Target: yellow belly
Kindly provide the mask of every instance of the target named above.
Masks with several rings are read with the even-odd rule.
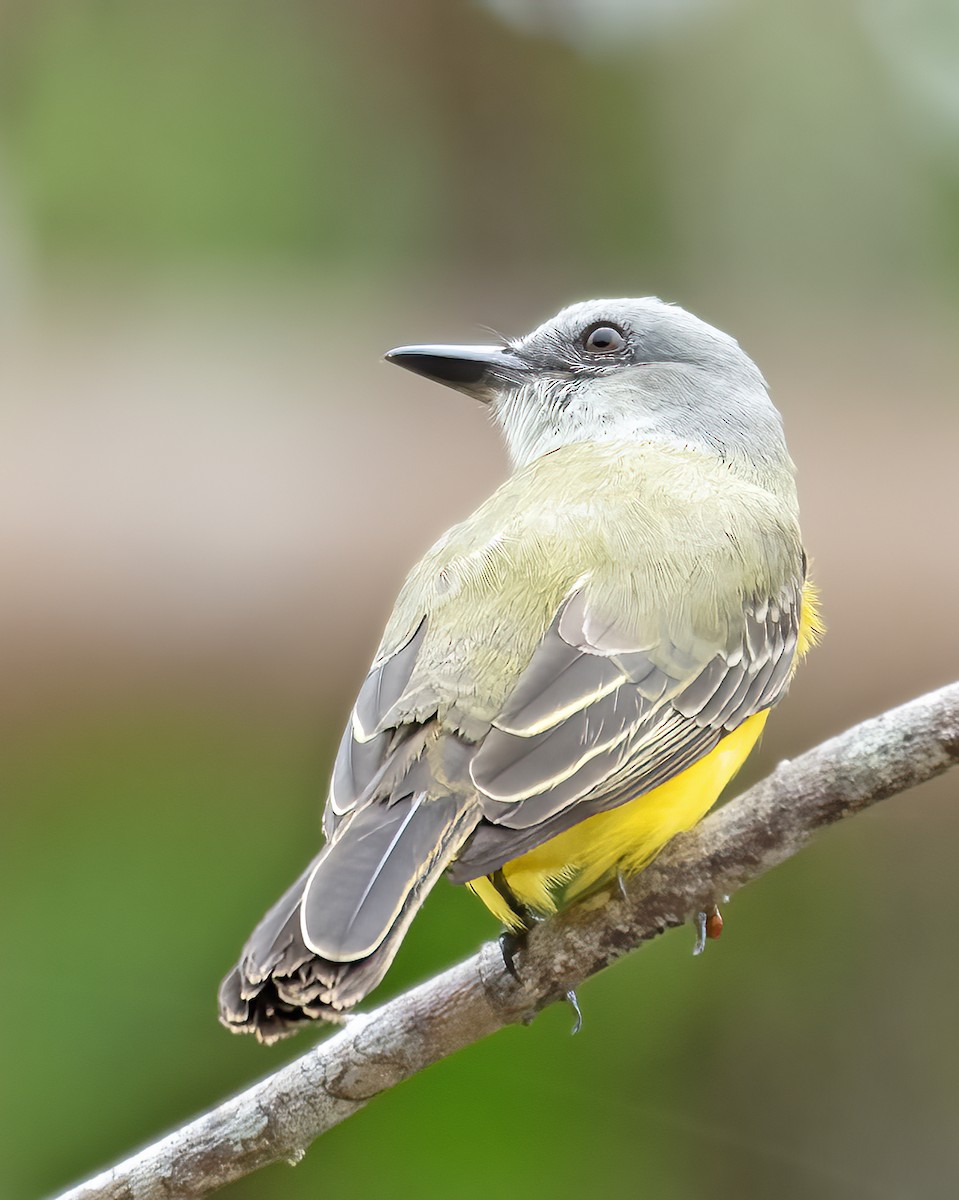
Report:
[[[502,867],[504,880],[519,903],[544,916],[557,910],[559,900],[569,902],[619,871],[629,875],[645,867],[674,835],[695,825],[709,810],[750,753],[763,730],[769,709],[756,714],[722,739],[715,749],[673,779],[625,804],[586,819]],[[796,658],[797,663],[822,633],[817,594],[812,584],[805,584]],[[523,924],[487,877],[467,884],[499,921],[515,929]]]
[[[556,891],[562,892],[564,902],[574,899],[617,871],[630,874],[647,865],[673,836],[697,823],[711,807],[752,750],[766,722],[768,711],[756,714],[723,739],[715,749],[673,779],[627,803],[588,818],[504,866],[502,876],[519,902],[540,914],[549,914],[557,909]],[[487,877],[468,885],[498,920],[513,928],[522,924]]]

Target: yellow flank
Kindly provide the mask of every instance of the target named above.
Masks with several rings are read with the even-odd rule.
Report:
[[[518,901],[540,914],[549,914],[557,909],[557,889],[566,901],[574,898],[619,870],[628,875],[647,865],[674,835],[693,826],[704,816],[750,753],[765,723],[768,710],[752,716],[719,743],[715,749],[674,778],[627,803],[588,818],[504,866],[502,875]],[[486,877],[468,884],[498,920],[513,928],[522,924]]]
[[[821,614],[821,606],[819,590],[813,583],[807,581],[804,586],[802,597],[802,608],[798,632],[796,662],[793,669],[810,649],[817,645],[825,631],[825,626]]]
[[[769,709],[753,715],[720,741],[716,748],[675,777],[651,791],[606,812],[595,814],[503,866],[503,878],[518,901],[539,914],[553,913],[558,906],[558,898],[567,903],[618,872],[636,873],[649,863],[675,834],[691,828],[706,814],[751,752],[765,725]],[[797,647],[797,661],[817,642],[823,630],[815,589],[806,584]],[[523,924],[487,877],[467,884],[499,921],[515,929]]]

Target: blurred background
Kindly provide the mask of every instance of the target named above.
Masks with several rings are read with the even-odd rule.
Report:
[[[269,1051],[216,1025],[215,988],[256,920],[314,852],[331,754],[404,572],[435,537],[503,479],[506,460],[484,414],[467,400],[386,366],[381,354],[406,341],[487,340],[486,325],[518,334],[578,298],[659,293],[735,334],[768,377],[799,466],[804,525],[830,631],[773,721],[745,781],[860,719],[959,676],[955,488],[959,414],[959,6],[950,0],[358,0],[354,2],[9,0],[0,7],[0,680],[2,805],[2,1195],[33,1200],[103,1166],[308,1048],[311,1033]],[[676,931],[582,988],[585,1029],[570,1039],[571,1013],[557,1008],[424,1073],[323,1138],[295,1170],[277,1166],[227,1190],[233,1199],[488,1195],[837,1198],[954,1197],[959,1179],[956,912],[956,779],[949,776],[838,828],[729,904],[724,939],[693,961],[691,932]],[[377,1000],[470,953],[497,928],[462,890],[438,886]]]

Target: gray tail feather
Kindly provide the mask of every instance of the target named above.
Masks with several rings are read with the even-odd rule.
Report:
[[[254,1033],[261,1042],[269,1043],[296,1031],[303,1022],[319,1018],[335,1020],[369,993],[383,978],[424,898],[476,825],[480,814],[473,800],[448,796],[431,798],[419,793],[386,802],[372,802],[342,822],[333,840],[261,921],[245,946],[239,964],[224,978],[219,991],[220,1021],[233,1031]]]

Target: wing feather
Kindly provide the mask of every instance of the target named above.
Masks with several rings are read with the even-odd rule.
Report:
[[[390,716],[409,684],[421,645],[426,633],[427,622],[424,616],[408,640],[386,658],[374,664],[361,687],[354,707],[352,721],[355,736],[361,741],[369,741],[390,724]]]
[[[408,639],[393,652],[374,663],[362,685],[336,755],[323,822],[324,834],[330,838],[344,816],[381,792],[385,781],[397,779],[397,759],[408,763],[417,751],[418,745],[410,747],[423,727],[392,718],[409,684],[427,628],[427,621],[424,615]]]
[[[777,701],[789,680],[798,639],[802,581],[800,577],[775,597],[761,596],[744,603],[739,631],[723,645],[690,629],[674,628],[650,645],[628,635],[625,618],[607,614],[589,598],[585,581],[567,596],[486,733],[474,743],[446,734],[442,740],[457,748],[443,774],[454,791],[468,780],[479,796],[484,819],[459,854],[450,874],[460,880],[485,874],[581,820],[653,790],[711,751],[725,734]],[[417,723],[406,710],[417,687],[418,658],[428,625],[424,616],[405,643],[371,668],[338,752],[323,826],[329,838],[343,819],[380,799],[392,804],[400,780],[407,795],[416,780],[424,730],[436,722]]]
[[[459,879],[486,872],[497,857],[500,865],[579,820],[652,790],[713,749],[723,736],[778,699],[789,678],[797,641],[801,592],[800,580],[775,602],[764,596],[744,605],[740,637],[724,648],[694,636],[663,638],[657,646],[630,649],[616,620],[593,614],[583,589],[565,601],[516,686],[522,705],[511,697],[471,761],[471,776],[484,801],[485,828],[481,826],[461,853],[455,874]],[[532,696],[533,684],[553,703],[552,711]],[[580,658],[570,659],[570,647],[577,649]],[[604,654],[595,643],[610,647]]]

